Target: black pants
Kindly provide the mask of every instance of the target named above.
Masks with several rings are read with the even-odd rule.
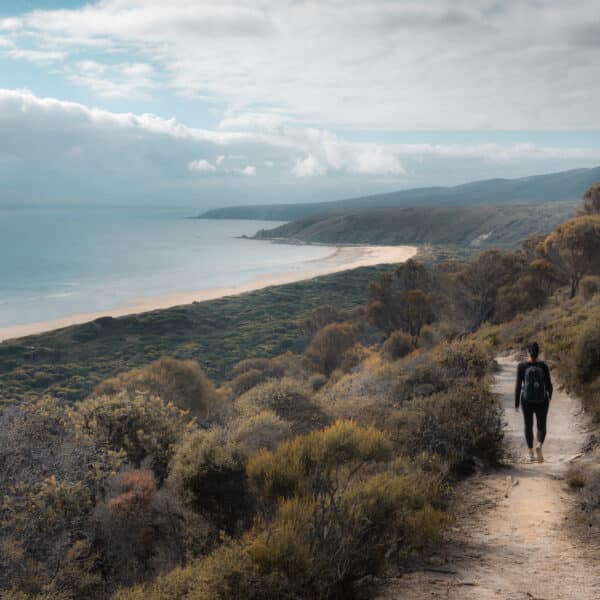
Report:
[[[525,435],[528,448],[533,448],[533,419],[535,413],[537,429],[537,438],[538,442],[543,443],[546,436],[546,425],[549,406],[549,402],[547,399],[544,403],[532,405],[525,402],[522,403],[522,409],[525,427]]]

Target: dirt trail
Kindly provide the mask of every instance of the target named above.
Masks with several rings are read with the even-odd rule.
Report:
[[[502,599],[507,600],[600,600],[600,556],[596,550],[577,539],[571,523],[574,497],[566,488],[564,478],[570,458],[579,453],[585,440],[585,422],[578,401],[556,389],[550,408],[544,464],[525,464],[523,460],[525,449],[523,438],[522,414],[514,412],[514,384],[516,365],[514,357],[499,357],[500,370],[496,377],[494,388],[500,396],[505,411],[507,448],[513,461],[509,469],[472,478],[465,482],[457,494],[462,506],[457,507],[457,524],[452,532],[447,555],[433,561],[429,570],[406,574],[390,582],[381,595],[381,600],[402,599],[419,600],[436,598],[470,600]]]

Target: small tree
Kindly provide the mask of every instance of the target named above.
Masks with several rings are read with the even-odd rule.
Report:
[[[600,219],[600,215],[590,215],[576,218],[558,226],[553,233],[546,238],[541,247],[541,251],[546,259],[553,264],[570,284],[570,294],[571,298],[575,297],[581,279],[585,274],[594,275],[600,274]]]
[[[578,213],[584,215],[596,215],[600,214],[600,182],[597,182],[590,187],[584,194],[583,199],[583,207]]]
[[[344,354],[355,342],[355,336],[351,325],[344,323],[333,323],[326,326],[317,332],[310,344],[306,352],[306,356],[311,362],[317,366],[318,370],[329,376],[331,372],[340,366]]]

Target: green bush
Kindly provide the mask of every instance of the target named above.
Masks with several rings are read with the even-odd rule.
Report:
[[[115,452],[123,451],[132,465],[137,468],[141,467],[143,461],[149,461],[151,467],[160,482],[166,477],[168,464],[173,454],[175,446],[185,432],[191,430],[193,423],[183,411],[172,404],[167,404],[159,397],[140,392],[132,396],[129,392],[122,392],[113,396],[96,396],[79,403],[70,411],[71,418],[76,426],[100,445],[104,444]]]
[[[249,477],[263,501],[265,514],[275,513],[273,520],[266,523],[250,544],[248,551],[259,572],[265,575],[282,577],[289,597],[324,598],[352,596],[352,581],[380,571],[391,548],[400,545],[405,549],[421,547],[439,537],[444,519],[442,513],[431,505],[426,474],[422,471],[418,477],[390,469],[380,468],[392,457],[392,446],[381,432],[373,428],[365,428],[348,421],[339,421],[328,428],[285,442],[274,452],[260,452],[248,464]]]
[[[172,462],[170,472],[170,480],[184,504],[230,535],[234,534],[249,516],[251,508],[251,500],[248,492],[246,470],[246,457],[237,444],[228,440],[223,430],[216,428],[208,431],[202,430],[190,432],[177,450]]]

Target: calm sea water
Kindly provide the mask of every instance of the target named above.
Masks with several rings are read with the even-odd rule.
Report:
[[[311,268],[306,262],[329,255],[330,248],[280,245],[234,238],[242,234],[253,235],[258,229],[277,226],[275,222],[241,221],[215,221],[187,219],[193,212],[188,209],[125,208],[71,208],[0,209],[0,327],[4,327],[117,308],[136,298],[240,284],[265,275]]]

